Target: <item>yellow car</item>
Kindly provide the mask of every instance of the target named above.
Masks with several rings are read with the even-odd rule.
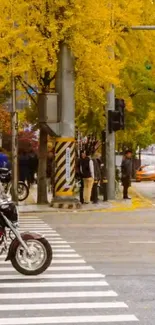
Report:
[[[144,165],[146,166],[141,166],[136,172],[136,180],[137,182],[144,181],[155,181],[155,166],[153,165]]]

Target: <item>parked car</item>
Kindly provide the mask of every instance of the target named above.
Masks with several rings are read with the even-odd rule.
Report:
[[[136,172],[136,181],[138,182],[143,181],[147,180],[145,181],[155,181],[155,165],[144,165],[146,166],[141,166]]]

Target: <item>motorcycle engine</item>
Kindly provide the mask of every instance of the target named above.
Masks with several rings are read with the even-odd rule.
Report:
[[[2,212],[8,219],[10,221],[13,223],[17,224],[18,222],[18,214],[16,206],[13,202],[7,202],[0,205],[0,212]]]

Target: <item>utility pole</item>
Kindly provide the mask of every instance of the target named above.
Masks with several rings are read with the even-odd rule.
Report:
[[[15,203],[18,204],[18,116],[16,110],[16,81],[14,76],[12,75],[11,79],[12,87],[12,106],[11,117],[12,135],[12,198]]]
[[[59,95],[58,99],[58,103],[60,112],[60,136],[56,138],[55,153],[55,163],[56,167],[55,174],[55,197],[52,202],[52,206],[56,208],[78,208],[80,203],[76,200],[74,196],[75,178],[75,103],[74,84],[75,80],[74,71],[74,59],[70,48],[63,42],[60,46],[60,50],[58,60],[58,66],[56,80],[56,91]]]
[[[4,139],[2,139],[3,135],[2,123],[0,121],[0,146],[2,149],[3,142],[2,140]]]

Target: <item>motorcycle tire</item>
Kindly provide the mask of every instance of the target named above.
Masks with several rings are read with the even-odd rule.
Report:
[[[11,260],[12,266],[20,273],[26,276],[35,276],[40,274],[44,272],[50,265],[52,261],[52,257],[53,255],[51,246],[48,241],[44,238],[39,238],[41,239],[35,239],[34,241],[39,243],[43,246],[46,253],[46,258],[42,265],[36,269],[30,270],[20,265],[18,260],[17,253],[21,250],[19,249],[24,250],[24,249],[19,242],[15,249],[13,258]],[[31,240],[26,241],[27,243],[33,241],[33,239]],[[24,254],[27,252],[23,253]]]
[[[26,200],[29,195],[29,188],[24,182],[20,181],[18,183],[18,201],[21,202],[25,200]],[[25,191],[25,195],[21,197],[20,196],[21,186],[23,190],[24,193]],[[10,194],[12,194],[12,187],[10,190]]]

